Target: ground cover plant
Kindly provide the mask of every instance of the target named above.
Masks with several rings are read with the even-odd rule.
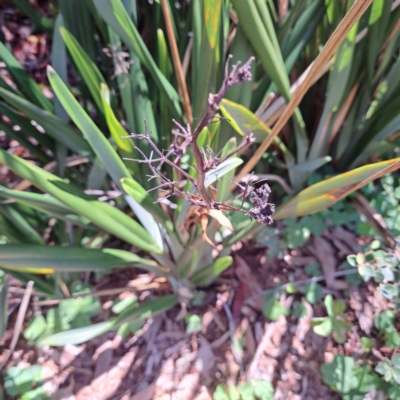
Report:
[[[320,338],[332,356],[318,361],[316,398],[337,392],[344,398],[360,398],[373,390],[393,398],[398,392],[398,322],[395,315],[399,305],[399,184],[398,171],[399,94],[400,2],[388,0],[310,1],[214,0],[194,1],[56,0],[49,2],[14,0],[0,6],[4,22],[0,44],[0,305],[1,309],[0,334],[6,337],[0,365],[8,368],[3,380],[6,394],[18,398],[46,397],[42,365],[32,363],[28,371],[12,360],[21,334],[26,344],[48,355],[51,347],[77,349],[108,337],[142,340],[165,315],[196,342],[186,341],[194,355],[198,348],[212,352],[204,325],[207,306],[224,313],[229,352],[237,371],[229,370],[227,359],[214,375],[201,373],[191,395],[203,384],[215,399],[272,398],[309,390],[302,375],[299,387],[283,388],[273,373],[254,372],[263,351],[254,352],[253,363],[246,359],[257,317],[269,321],[253,340],[258,349],[268,341],[260,332],[284,331],[282,323],[308,324],[308,333]],[[369,323],[361,322],[353,291],[369,299],[375,311]],[[365,347],[357,356],[345,349],[351,340]],[[154,354],[153,362],[141,364],[147,375],[163,358]],[[251,257],[262,257],[264,269],[251,270]],[[138,379],[124,395],[143,392]],[[129,289],[128,280],[147,290]],[[365,360],[369,351],[377,359]],[[56,389],[67,387],[64,380]]]

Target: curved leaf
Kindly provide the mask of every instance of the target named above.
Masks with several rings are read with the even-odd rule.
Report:
[[[148,211],[154,218],[171,232],[174,232],[174,227],[171,221],[166,214],[161,208],[158,204],[155,204],[153,199],[145,189],[137,182],[133,179],[125,178],[121,180],[121,182],[123,187],[127,194],[131,196],[131,197]]]
[[[87,54],[83,48],[71,33],[65,27],[60,27],[60,33],[69,52],[74,62],[89,90],[99,110],[103,110],[99,91],[101,83],[106,83],[105,80],[97,66]]]
[[[220,164],[216,169],[209,171],[206,173],[205,182],[205,187],[207,187],[214,183],[214,182],[220,178],[222,178],[225,174],[241,165],[244,161],[239,158],[235,157],[231,157]]]
[[[312,214],[328,208],[344,197],[364,186],[369,182],[395,170],[400,168],[400,158],[394,159],[364,166],[315,184],[301,192],[286,204],[279,208],[274,215],[274,219],[279,219],[292,218]]]
[[[43,339],[40,343],[42,345],[59,346],[63,346],[67,344],[81,344],[98,336],[127,322],[131,322],[144,319],[172,308],[178,301],[178,297],[175,295],[167,295],[144,303],[139,306],[133,305],[124,310],[118,317],[112,318],[108,321],[82,328],[74,329],[49,336]]]
[[[133,22],[129,16],[120,0],[93,0],[94,3],[99,13],[110,27],[114,30],[131,51],[137,55],[142,63],[147,68],[158,87],[168,99],[168,105],[177,117],[181,117],[182,113],[180,105],[180,99],[178,94],[171,84],[161,72],[157,66]]]
[[[50,136],[55,140],[60,142],[76,153],[84,157],[93,158],[93,152],[88,144],[73,128],[51,113],[38,107],[21,97],[20,97],[13,93],[2,88],[0,88],[0,96],[19,111],[25,115],[30,119],[36,121],[46,132]]]
[[[219,258],[214,262],[202,268],[194,273],[190,279],[193,284],[199,286],[204,286],[208,285],[225,270],[232,264],[233,260],[232,256],[227,256]]]
[[[51,196],[36,193],[19,191],[6,188],[0,185],[0,197],[11,199],[26,205],[32,208],[60,219],[67,220],[86,227],[90,222],[88,219],[79,215],[74,213],[73,210],[55,198]]]
[[[8,298],[8,277],[9,276],[5,275],[2,278],[2,282],[0,285],[0,338],[2,337],[4,332],[5,332],[7,326],[7,322]]]
[[[80,105],[54,70],[48,66],[48,75],[50,83],[55,93],[63,106],[72,119],[87,139],[97,156],[101,161],[107,171],[118,186],[123,189],[120,181],[124,178],[131,178],[131,174],[121,159],[115,151],[109,142]],[[142,207],[126,195],[126,200],[136,214],[142,224],[151,235],[159,248],[163,249],[163,243],[158,226],[153,217]]]
[[[226,118],[227,121],[238,134],[244,137],[250,131],[252,131],[255,137],[257,143],[263,142],[267,136],[271,133],[271,129],[252,112],[242,105],[226,99],[223,99],[220,105],[221,114]],[[294,163],[294,158],[283,142],[276,136],[273,141],[280,149],[285,157],[287,163]]]
[[[28,180],[43,191],[48,193],[56,198],[65,204],[74,211],[90,220],[93,224],[142,249],[152,252],[162,252],[162,250],[157,246],[152,238],[141,225],[118,209],[104,202],[100,202],[80,193],[76,188],[70,185],[58,177],[20,158],[10,154],[0,148],[0,163],[6,165],[17,174]]]
[[[2,42],[0,40],[0,59],[5,63],[8,70],[13,78],[19,89],[29,100],[48,111],[52,111],[52,104],[50,100],[45,96],[36,82],[31,78],[29,76],[22,66]]]
[[[73,272],[102,270],[131,265],[165,276],[168,272],[168,270],[160,266],[154,261],[142,258],[132,253],[126,251],[114,249],[92,249],[77,247],[69,247],[37,245],[8,244],[0,246],[0,267],[9,270],[42,274],[51,274],[57,271]]]

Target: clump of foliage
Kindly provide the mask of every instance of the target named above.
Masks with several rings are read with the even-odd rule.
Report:
[[[324,227],[319,216],[308,216],[328,209],[344,197],[400,166],[397,158],[371,164],[369,156],[395,155],[391,140],[398,122],[398,66],[399,32],[396,28],[400,10],[389,2],[334,2],[299,0],[291,3],[281,21],[272,2],[231,0],[227,1],[184,2],[180,8],[170,2],[124,2],[120,0],[59,0],[49,16],[43,17],[27,3],[16,3],[40,30],[52,34],[51,65],[47,70],[49,99],[14,56],[8,43],[0,42],[0,57],[8,77],[0,80],[0,130],[27,150],[29,160],[0,149],[0,163],[22,179],[21,186],[11,187],[7,181],[0,184],[0,269],[25,283],[34,281],[34,290],[52,299],[65,299],[60,282],[70,291],[78,273],[110,273],[113,268],[133,266],[168,279],[174,294],[131,305],[102,323],[84,327],[77,315],[64,325],[78,330],[58,331],[43,339],[43,343],[58,345],[82,342],[111,329],[138,323],[145,317],[168,309],[178,303],[189,305],[196,297],[196,288],[211,284],[233,261],[229,254],[232,245],[259,230],[262,223],[270,223],[274,208],[268,196],[279,196],[276,176],[289,182],[291,199],[278,207],[273,220],[288,219],[288,246],[297,247],[311,234],[320,235]],[[330,178],[312,182],[313,174],[332,160]],[[249,173],[253,171],[276,179],[254,188]],[[315,113],[315,90],[323,89],[325,102],[321,114]],[[319,295],[318,285],[306,286],[307,299],[315,302]],[[7,276],[0,291],[2,309],[7,295]],[[290,81],[295,72],[304,74],[297,82]],[[232,56],[233,69],[226,68]],[[289,134],[281,132],[286,124]],[[122,159],[136,159],[125,164]]]
[[[368,281],[372,278],[378,285],[378,291],[389,300],[393,300],[395,303],[395,307],[398,308],[400,299],[400,274],[399,270],[400,260],[398,255],[390,251],[380,250],[381,243],[376,239],[371,244],[367,252],[348,256],[347,260],[352,267],[357,267],[360,274],[365,281]]]
[[[373,372],[370,366],[367,365],[358,367],[353,359],[350,357],[338,354],[334,358],[332,363],[322,365],[321,369],[323,381],[332,389],[340,393],[340,394],[344,400],[364,399],[365,395],[374,391],[379,391],[382,387],[381,381],[378,376],[378,375]]]

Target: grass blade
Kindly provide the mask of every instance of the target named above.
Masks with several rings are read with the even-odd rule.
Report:
[[[182,117],[182,112],[180,106],[180,100],[177,92],[170,83],[160,71],[136,28],[120,0],[93,0],[98,11],[105,21],[118,35],[131,51],[135,53],[139,58],[141,62],[147,68],[158,87],[166,97],[171,110],[176,117]]]
[[[44,244],[44,241],[37,231],[30,226],[25,217],[11,204],[5,204],[0,206],[0,212],[12,225],[16,229],[20,232],[25,239],[25,243],[29,243]]]
[[[328,62],[336,50],[346,37],[352,27],[361,17],[373,0],[356,0],[352,7],[343,19],[313,63],[307,75],[304,80],[298,88],[286,108],[277,121],[272,130],[271,135],[267,137],[248,162],[242,169],[236,178],[237,183],[247,174],[251,172],[254,167],[261,158],[266,150],[272,142],[273,138],[278,134],[289,119],[299,104],[306,93],[313,83],[314,76],[318,75],[319,70]]]
[[[2,283],[0,287],[0,338],[2,337],[5,331],[7,326],[8,314],[7,315],[8,307],[8,277],[5,273],[2,278]]]
[[[60,33],[69,52],[76,66],[89,90],[92,97],[101,113],[103,111],[101,98],[100,95],[100,85],[106,83],[106,82],[99,69],[72,34],[66,29],[64,27],[60,27]]]
[[[190,279],[193,284],[197,286],[206,286],[210,284],[225,270],[233,263],[233,259],[230,255],[225,257],[220,257],[214,262],[202,268],[194,273]]]
[[[75,130],[53,114],[36,106],[23,98],[16,95],[4,89],[0,88],[0,96],[19,111],[25,114],[30,119],[36,121],[39,125],[43,127],[47,134],[55,140],[60,142],[76,153],[84,157],[93,158],[93,152],[88,144]]]
[[[85,136],[96,154],[115,183],[123,190],[120,180],[126,178],[131,178],[130,172],[108,141],[80,105],[53,69],[49,66],[48,73],[50,83],[61,103],[74,122]],[[137,203],[130,198],[126,197],[128,203],[135,212],[138,218],[157,243],[158,247],[163,248],[163,243],[159,229],[153,217]]]
[[[33,23],[37,27],[41,30],[50,34],[53,32],[54,26],[53,22],[42,14],[27,1],[25,0],[11,0]]]
[[[37,105],[48,111],[52,111],[53,107],[49,99],[47,99],[36,82],[31,78],[30,78],[26,72],[20,64],[2,42],[0,40],[0,59],[5,63],[7,68],[14,80],[17,85],[19,90],[31,101]]]
[[[66,84],[68,82],[67,57],[65,45],[60,34],[60,28],[63,24],[63,18],[60,13],[57,18],[54,30],[51,54],[51,64]],[[67,153],[67,148],[61,143],[57,142],[56,147],[57,166],[59,175],[64,177],[65,168],[65,164]],[[54,106],[54,114],[64,122],[68,123],[69,119],[67,114],[55,95],[53,100]]]
[[[67,206],[55,198],[53,197],[31,192],[26,192],[9,189],[0,185],[0,197],[11,199],[28,206],[38,211],[60,219],[68,221],[86,227],[89,225],[90,221],[82,216],[76,214]]]
[[[28,180],[43,191],[48,193],[56,198],[80,215],[85,217],[90,220],[93,224],[110,233],[142,249],[151,252],[160,253],[163,251],[156,244],[152,238],[142,226],[121,211],[107,203],[93,200],[81,193],[72,186],[66,183],[61,179],[54,175],[18,157],[11,155],[0,148],[0,163],[6,165],[17,174]],[[78,191],[78,195],[74,194]]]

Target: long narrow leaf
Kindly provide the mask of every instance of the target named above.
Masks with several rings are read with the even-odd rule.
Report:
[[[101,83],[105,84],[106,82],[99,69],[72,34],[66,29],[64,27],[60,27],[60,33],[71,56],[74,62],[89,90],[99,110],[102,110],[102,103],[99,89]]]
[[[274,219],[280,219],[291,218],[313,214],[331,206],[344,197],[365,185],[371,181],[400,168],[400,158],[396,158],[388,161],[367,165],[323,181],[316,184],[302,191],[290,201],[278,209],[274,216]]]
[[[36,121],[39,125],[43,127],[47,134],[55,140],[60,142],[70,149],[84,157],[93,158],[93,153],[88,144],[73,128],[51,113],[36,106],[23,98],[18,96],[13,93],[1,88],[0,89],[0,96],[19,111],[26,115],[30,119]]]
[[[120,0],[93,0],[98,11],[108,25],[112,27],[129,48],[132,51],[137,55],[142,63],[147,68],[158,87],[164,94],[168,100],[168,104],[176,117],[181,117],[182,113],[180,105],[180,100],[177,92],[165,77],[160,71],[147,48],[136,27],[133,23]]]
[[[67,344],[80,344],[92,339],[108,331],[117,327],[126,322],[130,322],[144,319],[162,312],[166,311],[171,308],[177,303],[178,299],[177,295],[167,295],[144,303],[139,306],[134,305],[125,310],[120,316],[114,317],[107,321],[89,326],[58,333],[44,338],[41,342],[42,345],[46,344],[52,346],[63,346]]]
[[[83,109],[53,69],[49,66],[48,71],[49,80],[56,94],[60,100],[63,106],[74,122],[79,128],[85,136],[99,159],[116,184],[123,190],[120,181],[124,178],[131,178],[130,173],[124,163],[98,128]],[[164,247],[159,229],[153,217],[144,208],[127,196],[127,202],[132,208],[143,225],[152,236],[156,242],[159,248]]]
[[[78,189],[78,196],[74,194],[77,190],[56,176],[18,157],[11,155],[0,148],[0,163],[6,165],[13,171],[31,182],[43,191],[48,193],[62,202],[79,214],[87,218],[95,225],[106,231],[111,233],[120,238],[145,250],[152,252],[161,252],[160,247],[156,245],[154,241],[144,228],[135,221],[116,208],[106,203],[93,200],[87,200],[88,196],[82,196]]]
[[[2,42],[0,40],[0,59],[5,63],[8,70],[17,84],[18,88],[29,100],[48,111],[52,111],[52,105],[50,101],[45,97],[37,83],[31,78],[30,78],[26,72],[20,64]]]
[[[101,271],[130,265],[163,275],[165,275],[168,271],[160,266],[154,261],[142,258],[132,253],[126,251],[106,248],[101,250],[76,247],[46,246],[33,245],[12,244],[1,246],[0,259],[0,267],[9,270],[34,273],[40,274],[45,273],[52,273],[60,271],[70,272],[93,271]]]

